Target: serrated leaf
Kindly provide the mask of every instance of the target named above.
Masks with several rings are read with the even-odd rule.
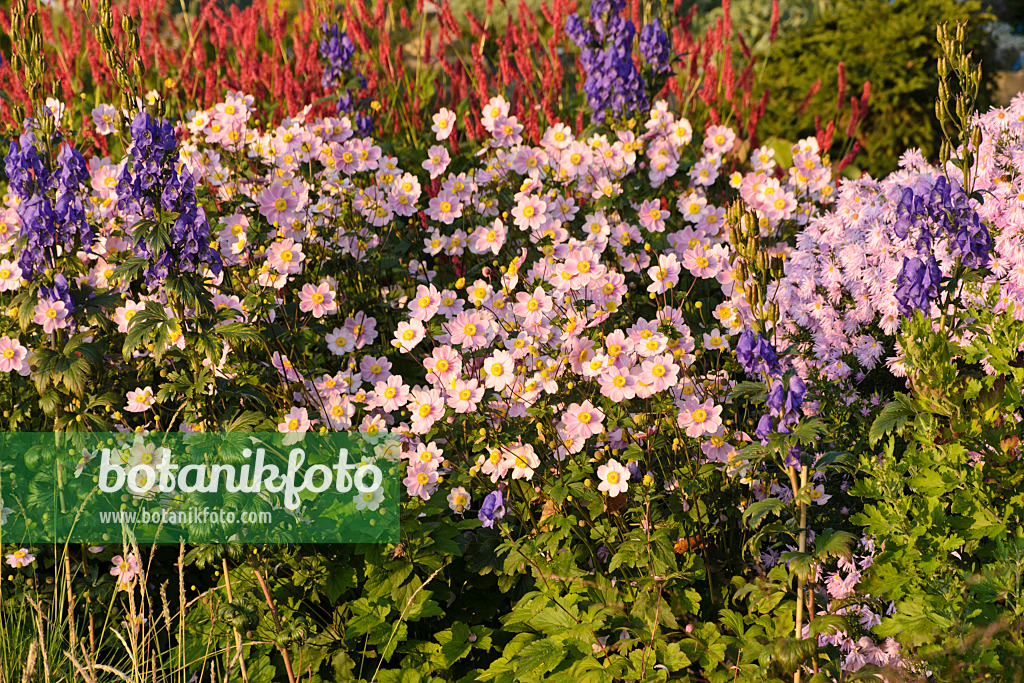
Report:
[[[764,500],[753,503],[743,512],[743,519],[751,528],[755,528],[766,515],[779,509],[785,506],[785,502],[778,498],[769,498]]]
[[[869,443],[872,447],[886,434],[892,431],[901,432],[905,424],[917,414],[910,402],[909,397],[903,394],[897,393],[892,401],[885,406],[872,424],[869,433]]]

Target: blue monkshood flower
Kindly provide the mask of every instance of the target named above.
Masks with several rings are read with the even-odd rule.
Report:
[[[55,264],[57,239],[57,230],[58,218],[48,197],[34,194],[20,204],[17,209],[21,224],[20,234],[27,239],[19,257],[19,265],[26,279],[31,280],[36,272],[51,267]]]
[[[321,27],[323,35],[319,42],[319,55],[324,61],[324,69],[320,85],[326,90],[344,81],[345,74],[351,69],[355,46],[344,31],[340,32],[337,22],[330,29],[325,21]]]
[[[793,375],[789,381],[789,389],[784,408],[786,414],[795,413],[800,407],[806,394],[806,386],[803,380],[797,375]]]
[[[584,91],[595,120],[601,119],[608,110],[622,115],[632,113],[649,106],[645,83],[635,65],[632,53],[632,45],[636,30],[634,24],[620,15],[625,3],[615,0],[600,0],[592,4],[589,18],[586,22],[576,14],[569,16],[566,21],[567,34],[581,50],[580,60],[585,74]]]
[[[20,200],[27,201],[33,194],[44,193],[50,188],[50,171],[39,156],[37,147],[38,141],[30,127],[30,120],[26,119],[26,132],[20,136],[18,142],[12,142],[8,153],[5,159],[5,171],[9,180],[9,186]]]
[[[499,489],[488,494],[485,498],[478,513],[478,518],[483,522],[482,526],[486,528],[493,528],[494,522],[504,517],[505,513],[505,509],[503,501],[503,494]]]
[[[222,267],[221,256],[210,245],[210,229],[204,210],[197,203],[193,179],[186,168],[179,169],[176,162],[177,142],[173,128],[166,120],[158,121],[143,111],[136,116],[131,126],[132,142],[128,151],[132,161],[122,169],[118,183],[119,208],[122,212],[150,219],[155,218],[157,205],[166,214],[178,214],[168,231],[170,241],[159,253],[155,253],[147,232],[140,234],[135,246],[136,254],[150,260],[145,277],[150,285],[164,278],[173,271],[194,273],[201,271],[202,265],[208,265],[214,274],[219,274]]]
[[[933,240],[948,236],[950,254],[960,258],[962,264],[969,268],[985,268],[989,263],[993,242],[987,227],[973,208],[963,189],[955,181],[951,182],[941,175],[930,188],[919,193],[910,187],[903,189],[896,211],[895,234],[901,239],[907,239],[912,228],[919,228],[916,246],[917,257],[905,258],[897,279],[896,297],[902,314],[906,314],[915,309],[926,310],[937,295],[941,277],[933,252]]]
[[[638,49],[644,60],[657,73],[665,73],[670,70],[671,52],[669,38],[658,19],[655,20],[641,29],[638,45]]]
[[[763,442],[766,442],[769,436],[774,430],[774,421],[770,414],[766,414],[762,415],[755,430],[755,436]]]
[[[54,287],[41,286],[39,290],[39,296],[40,300],[60,301],[64,303],[65,307],[69,313],[73,313],[76,307],[70,294],[68,281],[63,274],[59,273],[55,276]]]
[[[795,467],[797,468],[801,466],[801,458],[802,452],[799,444],[794,444],[789,450],[784,461],[784,467]]]
[[[747,330],[741,334],[736,350],[737,358],[744,369],[750,374],[766,373],[772,376],[778,369],[777,355],[771,343],[760,334]]]
[[[782,415],[786,399],[786,392],[785,387],[781,381],[775,381],[772,385],[767,397],[766,404],[772,415],[777,416]]]
[[[365,137],[372,135],[373,131],[373,126],[372,119],[367,115],[357,113],[354,117],[354,122],[355,129],[358,135]]]
[[[905,257],[896,281],[897,287],[895,294],[901,314],[905,315],[916,309],[925,311],[929,310],[931,302],[937,297],[941,276],[934,254],[930,254],[925,262],[917,257],[909,258]]]

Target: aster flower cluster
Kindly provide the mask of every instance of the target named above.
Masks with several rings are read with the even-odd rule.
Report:
[[[842,184],[833,210],[812,216],[786,257],[784,276],[768,290],[782,308],[781,332],[801,348],[794,361],[804,378],[814,371],[826,380],[859,379],[883,362],[897,377],[905,374],[894,341],[903,314],[918,308],[933,318],[939,314],[936,296],[940,284],[955,273],[958,259],[962,266],[979,269],[978,283],[959,288],[950,304],[970,304],[981,293],[997,288],[996,313],[1006,312],[1024,321],[1024,96],[1018,95],[1007,108],[997,108],[976,118],[982,132],[973,198],[964,195],[960,170],[951,164],[944,170],[927,164],[918,150],[910,150],[901,158],[900,169],[880,181],[867,177]],[[990,234],[989,225],[1003,226]]]
[[[633,23],[621,14],[625,7],[625,0],[599,0],[591,4],[589,17],[586,22],[576,13],[566,19],[565,31],[581,51],[581,60],[586,78],[584,90],[595,120],[603,119],[607,112],[631,114],[649,107],[648,87],[633,60],[633,43],[637,30]],[[639,53],[657,75],[669,72],[670,48],[668,37],[658,20],[640,30]]]

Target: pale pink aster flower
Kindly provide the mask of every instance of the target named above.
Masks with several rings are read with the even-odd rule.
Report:
[[[384,381],[391,375],[390,370],[392,366],[391,362],[385,357],[373,357],[368,355],[361,358],[360,365],[361,376],[364,381],[375,384],[380,381]]]
[[[444,415],[445,407],[443,396],[440,389],[412,389],[411,398],[408,405],[412,418],[411,430],[416,434],[425,434],[429,432],[434,423]]]
[[[719,329],[715,328],[708,333],[704,333],[703,338],[704,348],[709,350],[726,351],[729,349],[729,341],[723,337]]]
[[[425,322],[428,321],[437,313],[441,303],[441,296],[437,289],[432,285],[421,285],[417,286],[416,296],[410,300],[407,307],[411,312],[412,319]]]
[[[534,468],[538,467],[540,463],[539,458],[530,444],[518,444],[510,447],[504,457],[508,459],[510,467],[512,471],[512,479],[521,479],[532,480],[534,473]]]
[[[302,312],[311,312],[314,318],[319,318],[328,313],[333,313],[337,311],[337,304],[335,300],[335,295],[328,283],[322,283],[315,287],[309,283],[305,283],[299,295],[300,302],[299,307]]]
[[[107,104],[100,104],[92,110],[92,119],[98,134],[105,136],[117,131],[118,112],[116,108]]]
[[[442,108],[438,113],[433,115],[432,119],[433,121],[432,130],[436,135],[436,140],[441,141],[448,139],[454,129],[456,118],[456,114],[446,108]]]
[[[0,262],[0,292],[18,290],[21,286],[22,271],[17,263],[5,259]]]
[[[447,497],[447,501],[451,510],[460,514],[470,509],[471,499],[469,492],[463,487],[456,487],[451,491]]]
[[[686,430],[686,435],[694,438],[718,433],[722,426],[721,414],[722,406],[714,404],[713,400],[709,399],[703,403],[699,403],[695,399],[691,399],[680,411],[677,422],[679,427]]]
[[[437,178],[447,167],[450,161],[450,157],[448,151],[443,147],[439,145],[433,145],[428,150],[428,158],[422,163],[422,167],[430,173],[430,179]]]
[[[514,224],[522,230],[527,231],[538,230],[542,228],[547,220],[546,214],[547,206],[546,202],[535,196],[528,196],[520,199],[511,212],[515,219]]]
[[[407,475],[403,481],[403,483],[410,497],[420,497],[425,500],[429,500],[436,486],[439,474],[436,469],[422,463],[416,462],[410,464],[407,470]]]
[[[699,160],[688,173],[692,183],[699,186],[712,186],[718,177],[721,164],[720,158],[716,156],[711,156]]]
[[[374,342],[378,335],[376,331],[376,320],[362,312],[358,312],[354,317],[347,318],[344,327],[352,333],[355,343],[356,349],[360,349]]]
[[[665,220],[669,217],[669,212],[661,208],[661,202],[655,199],[642,202],[638,211],[640,224],[645,228],[653,232],[663,232],[665,229]]]
[[[18,340],[4,336],[0,338],[0,372],[17,372],[20,374],[23,368],[26,364],[25,359],[28,353],[27,348],[21,345]]]
[[[433,220],[439,221],[447,225],[451,225],[456,219],[462,216],[462,206],[458,197],[448,190],[442,190],[437,196],[430,199],[427,210],[425,212],[427,216]]]
[[[705,251],[704,247],[699,244],[694,247],[685,251],[683,256],[682,265],[695,277],[705,279],[713,278],[717,275],[719,267],[718,259],[713,253]]]
[[[514,360],[508,352],[499,350],[492,355],[485,359],[483,367],[485,378],[485,386],[494,390],[500,392],[514,380]]]
[[[566,411],[561,420],[563,428],[567,434],[581,439],[585,439],[604,431],[603,421],[605,417],[603,412],[586,399],[582,404],[572,403]]]
[[[290,223],[296,216],[295,211],[298,207],[300,202],[299,195],[292,188],[284,186],[281,182],[275,182],[266,189],[260,196],[260,213],[272,224],[284,225]]]
[[[372,399],[367,399],[368,405],[381,408],[386,412],[393,412],[406,404],[409,399],[410,388],[405,384],[401,375],[392,375],[385,381],[378,382],[375,386]]]
[[[148,386],[143,388],[142,387],[129,391],[127,395],[127,403],[124,409],[129,412],[138,413],[150,409],[155,402],[155,398],[151,387]]]
[[[67,318],[68,312],[63,301],[46,299],[35,306],[34,322],[43,326],[44,333],[51,334],[54,330],[64,328],[68,326]]]
[[[354,349],[354,341],[351,335],[350,331],[340,328],[334,328],[334,330],[326,335],[327,346],[333,355],[344,355]]]
[[[510,105],[502,96],[494,96],[488,101],[487,105],[483,107],[481,123],[488,132],[493,132],[495,121],[500,118],[508,116],[510,109]]]
[[[475,379],[467,380],[457,379],[452,382],[451,390],[448,393],[448,404],[454,409],[456,413],[469,413],[475,411],[484,394],[484,389],[479,386],[479,381]]]
[[[407,353],[417,346],[424,338],[426,334],[426,329],[420,320],[414,319],[413,320],[400,322],[397,327],[392,344],[402,352]]]
[[[506,240],[507,232],[500,219],[495,219],[493,226],[479,226],[471,235],[470,251],[475,254],[482,254],[490,252],[495,255],[499,253]]]
[[[599,379],[602,394],[617,403],[633,398],[636,394],[637,378],[632,375],[630,367],[620,367],[612,364]]]
[[[112,558],[112,568],[109,570],[111,575],[117,577],[119,584],[128,584],[141,573],[141,566],[137,557],[133,553],[127,557],[119,555]]]
[[[270,267],[282,274],[292,274],[299,273],[302,268],[302,262],[305,256],[302,250],[302,244],[296,242],[290,238],[275,242],[267,251],[267,262]]]
[[[642,362],[638,379],[641,383],[649,386],[652,393],[663,391],[675,385],[680,367],[673,362],[670,355],[665,354],[648,358]]]
[[[31,564],[35,561],[35,556],[29,552],[27,548],[21,548],[11,553],[6,555],[6,563],[13,568],[20,568],[25,567]]]
[[[511,465],[511,461],[504,457],[502,451],[498,448],[491,448],[487,456],[480,455],[477,460],[477,465],[483,475],[488,476],[494,484],[505,475]]]
[[[647,292],[658,294],[664,293],[678,284],[681,267],[675,254],[659,254],[659,262],[658,266],[652,267],[648,270],[648,276],[654,281],[647,288]]]
[[[525,326],[540,325],[544,319],[544,314],[550,312],[553,308],[553,299],[545,294],[544,290],[538,286],[532,294],[521,292],[516,292],[516,302],[513,306],[513,313],[522,320]]]
[[[451,380],[461,374],[462,362],[460,353],[450,346],[442,345],[433,350],[431,356],[424,360],[424,366],[428,372],[427,378],[430,382],[448,386]]]
[[[621,493],[625,493],[628,488],[628,481],[631,475],[628,469],[615,459],[610,459],[607,464],[600,466],[597,471],[597,475],[602,482],[597,487],[599,491],[605,492],[611,497],[616,497]]]
[[[417,444],[415,450],[411,452],[407,451],[403,454],[403,458],[407,456],[411,464],[421,464],[435,470],[440,468],[444,459],[443,453],[436,443],[432,442],[426,444],[422,443]]]
[[[282,422],[278,424],[278,433],[303,433],[309,431],[311,424],[308,415],[308,411],[304,408],[296,407],[292,407],[290,411],[285,415]]]
[[[481,348],[487,344],[487,334],[490,326],[488,320],[475,311],[460,313],[450,322],[446,326],[450,332],[452,344],[458,344],[468,349]]]
[[[713,155],[723,155],[731,150],[736,139],[736,135],[734,131],[727,126],[721,125],[716,126],[710,126],[707,130],[703,145],[706,152]]]
[[[287,357],[281,355],[279,352],[275,351],[271,359],[272,365],[279,373],[283,377],[289,382],[302,381],[302,376]]]

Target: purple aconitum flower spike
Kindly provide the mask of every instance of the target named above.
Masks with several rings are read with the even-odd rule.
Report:
[[[478,513],[478,518],[483,522],[482,526],[486,528],[493,528],[494,522],[504,517],[505,511],[502,492],[499,489],[488,494],[485,498]]]

